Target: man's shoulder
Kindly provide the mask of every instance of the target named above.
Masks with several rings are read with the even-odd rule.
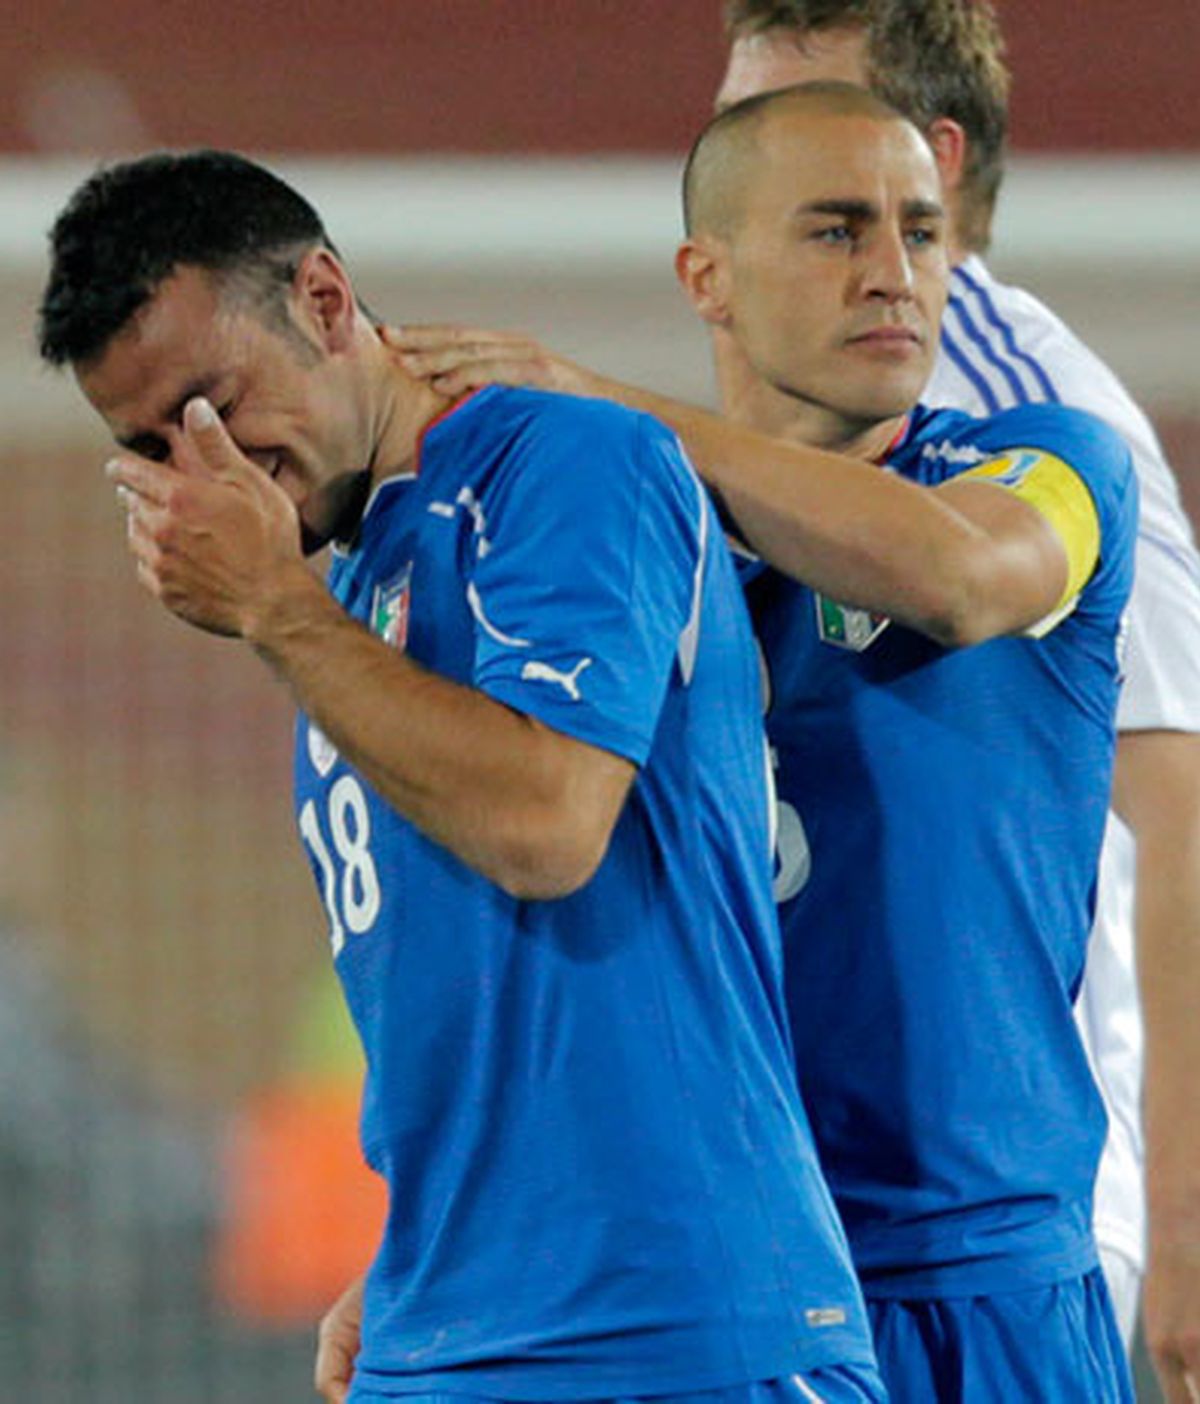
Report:
[[[962,411],[921,408],[915,413],[909,438],[902,451],[907,459],[919,463],[924,477],[947,478],[968,471],[989,460],[1015,450],[1035,450],[1058,457],[1083,473],[1102,472],[1121,481],[1131,474],[1129,449],[1123,439],[1108,425],[1086,410],[1055,403],[1039,403],[1016,406],[985,416],[973,416]]]
[[[577,481],[592,473],[608,478],[670,476],[687,478],[691,471],[677,436],[656,418],[604,399],[580,397],[530,388],[493,385],[475,394],[466,413],[453,415],[440,447],[471,476],[486,464],[485,477],[503,480],[517,473],[523,477],[567,473]]]
[[[501,438],[515,433],[537,439],[561,435],[568,438],[598,437],[604,444],[625,441],[632,444],[644,437],[674,442],[676,438],[667,427],[651,416],[606,399],[585,397],[534,388],[493,385],[477,393],[475,418],[481,431]]]
[[[946,332],[958,337],[970,358],[978,362],[990,361],[999,370],[1007,366],[1027,369],[1025,398],[1067,399],[1058,390],[1053,377],[1070,372],[1074,363],[1102,365],[1100,359],[1058,314],[1029,289],[997,279],[980,255],[971,255],[951,271],[948,311],[953,321]]]
[[[572,533],[625,528],[655,512],[680,524],[690,539],[699,528],[703,499],[701,486],[675,434],[658,420],[603,399],[577,397],[537,389],[490,386],[477,393],[446,419],[421,460],[443,496],[460,499],[467,493],[491,523],[499,519],[494,513],[514,511],[572,523]]]

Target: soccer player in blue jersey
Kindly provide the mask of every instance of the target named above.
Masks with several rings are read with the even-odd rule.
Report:
[[[1031,407],[980,420],[915,407],[935,355],[948,278],[944,215],[934,157],[917,129],[864,89],[829,83],[748,100],[718,117],[695,144],[685,180],[688,235],[676,258],[680,282],[712,333],[726,421],[590,375],[523,344],[472,331],[400,332],[410,366],[446,389],[528,373],[650,406],[676,424],[740,537],[754,552],[746,587],[770,679],[768,721],[781,795],[779,895],[785,931],[788,1000],[800,1082],[866,1293],[885,1380],[894,1399],[955,1404],[1129,1399],[1128,1372],[1092,1237],[1092,1189],[1105,1118],[1070,1009],[1082,972],[1112,767],[1120,624],[1131,582],[1137,494],[1126,446],[1098,420],[1060,407]]]
[[[333,954],[367,1054],[363,1149],[391,1190],[386,1236],[365,1282],[352,1285],[323,1329],[316,1383],[327,1399],[589,1400],[652,1395],[722,1404],[882,1400],[862,1302],[792,1078],[769,874],[768,797],[757,662],[732,563],[706,494],[664,427],[613,405],[497,388],[451,400],[404,372],[356,301],[349,278],[312,207],[267,171],[236,156],[213,152],[143,158],[96,174],[78,190],[56,223],[40,325],[43,356],[69,366],[122,448],[108,469],[127,508],[129,546],[145,588],[193,625],[244,639],[288,683],[301,708],[296,750],[297,819],[327,911]],[[309,570],[301,548],[333,545],[329,589]]]
[[[1145,1334],[1169,1404],[1188,1404],[1200,1382],[1200,1116],[1195,1069],[1200,1062],[1200,1029],[1190,992],[1200,986],[1200,702],[1200,556],[1170,468],[1150,421],[1112,371],[1059,317],[1028,290],[998,281],[986,262],[1004,166],[1009,80],[998,16],[986,0],[726,0],[730,52],[717,105],[800,82],[837,78],[869,87],[914,120],[931,141],[941,176],[953,273],[938,359],[921,401],[984,416],[1017,404],[1062,403],[1086,410],[1113,426],[1128,443],[1139,482],[1140,520],[1111,809],[1102,851],[1096,910],[1076,1013],[1106,1106],[1110,1126],[1097,1180],[1094,1224],[1103,1267],[1126,1344],[1131,1343],[1145,1271]]]

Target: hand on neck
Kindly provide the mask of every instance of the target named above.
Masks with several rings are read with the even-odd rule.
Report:
[[[454,403],[455,398],[433,388],[427,381],[416,379],[403,369],[397,352],[387,345],[372,331],[373,342],[369,350],[372,387],[372,407],[373,443],[369,461],[373,479],[377,482],[414,467],[421,436],[428,425]]]

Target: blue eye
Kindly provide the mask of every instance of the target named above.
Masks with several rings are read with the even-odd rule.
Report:
[[[813,236],[817,241],[832,245],[839,245],[854,241],[854,232],[847,223],[822,228],[816,231]]]

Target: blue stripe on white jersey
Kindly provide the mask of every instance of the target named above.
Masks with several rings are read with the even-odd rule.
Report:
[[[967,296],[972,296],[978,304],[992,333],[999,336],[1005,358],[1003,364],[1013,370],[1020,368],[1032,376],[1037,388],[1034,392],[1023,391],[1023,396],[1017,403],[1042,402],[1061,403],[1061,398],[1042,363],[1036,358],[1017,344],[1012,324],[999,313],[994,301],[983,284],[972,275],[964,265],[954,271],[952,279],[952,306],[965,312]],[[989,355],[999,360],[1000,350],[993,339],[989,344]]]
[[[987,285],[964,264],[952,270],[950,296],[942,327],[941,350],[947,363],[961,376],[979,402],[942,392],[927,399],[926,404],[963,408],[972,413],[993,414],[1019,405],[1064,402],[1043,360],[1018,345],[1014,322],[1000,312]],[[1187,537],[1181,542],[1154,530],[1143,516],[1139,524],[1139,541],[1169,558],[1182,573],[1200,581],[1200,563]],[[1125,426],[1110,420],[1121,433]],[[1087,405],[1091,413],[1097,413],[1097,406]]]
[[[1200,584],[1200,562],[1195,551],[1163,535],[1157,534],[1142,527],[1139,531],[1139,541],[1160,552],[1177,566],[1181,572]]]
[[[947,308],[947,317],[956,319],[958,331],[956,339],[964,357],[972,361],[975,369],[989,380],[996,402],[995,410],[1029,402],[1029,396],[1017,370],[1004,354],[1004,348],[986,335],[980,328],[965,298],[955,296]],[[943,326],[943,339],[953,334],[948,324]]]
[[[952,335],[944,320],[942,329],[941,348],[947,358],[966,380],[979,399],[986,414],[998,413],[1000,409],[1000,401],[992,390],[984,376],[975,369],[967,352]],[[947,319],[953,307],[953,303],[947,306]]]

